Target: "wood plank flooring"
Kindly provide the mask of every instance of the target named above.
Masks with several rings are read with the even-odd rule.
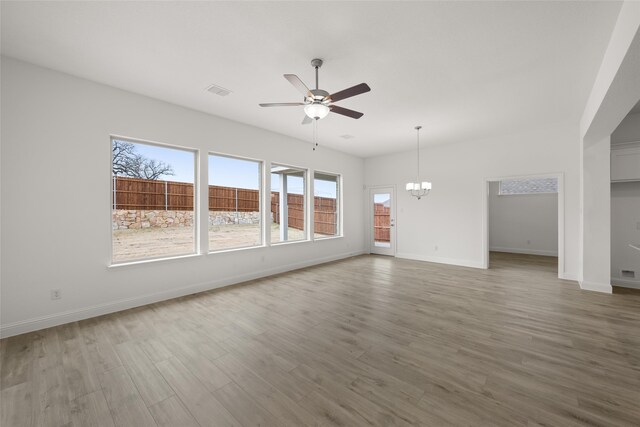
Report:
[[[374,256],[362,256],[266,278],[242,285],[195,295],[10,338],[0,341],[1,381],[0,426],[362,426],[640,426],[640,294],[628,293],[609,295],[580,291],[575,282],[557,280],[555,258],[493,253],[489,271]]]

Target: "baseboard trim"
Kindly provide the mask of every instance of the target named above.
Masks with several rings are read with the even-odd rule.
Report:
[[[215,289],[286,272],[360,255],[365,254],[366,250],[362,250],[279,266],[258,271],[234,276],[214,281],[203,282],[178,288],[130,298],[122,299],[107,303],[67,311],[0,325],[0,338],[4,338],[60,325],[146,305],[188,295]]]
[[[396,256],[398,258],[421,261],[429,262],[452,265],[467,267],[485,269],[482,263],[477,261],[465,260],[449,258],[428,256],[415,254],[403,253],[397,253]]]
[[[512,253],[533,255],[544,256],[550,256],[557,257],[559,252],[555,251],[543,250],[523,249],[511,248],[502,247],[491,247],[489,251],[498,252]]]
[[[627,288],[640,289],[640,281],[636,280],[632,280],[617,278],[612,278],[610,283],[614,286],[625,287]]]
[[[563,280],[566,280],[578,282],[578,276],[571,273],[563,273],[559,278]]]
[[[612,286],[607,283],[598,283],[594,282],[580,281],[579,284],[581,289],[590,291],[606,293],[611,294],[612,292]]]

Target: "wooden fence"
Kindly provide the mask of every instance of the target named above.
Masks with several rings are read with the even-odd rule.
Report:
[[[335,235],[338,233],[337,226],[337,212],[336,199],[319,197],[314,197],[314,232],[316,233],[328,235]]]
[[[332,235],[337,234],[337,210],[336,199],[319,197],[314,197],[314,232],[319,234]],[[288,210],[288,223],[289,227],[302,230],[304,226],[304,200],[303,195],[295,194],[288,194],[287,200]],[[275,223],[280,223],[279,211],[279,192],[271,192],[271,210]]]
[[[382,203],[374,203],[374,240],[380,242],[390,242],[390,207],[386,206]]]
[[[255,190],[215,186],[209,186],[208,191],[209,211],[227,211],[250,212],[258,212],[260,203],[259,192]]]
[[[193,210],[194,195],[193,190],[193,184],[168,181],[150,180],[122,177],[113,177],[113,209],[142,210]],[[259,211],[260,198],[258,190],[215,186],[209,185],[208,190],[208,206],[210,211],[251,212]],[[314,229],[316,233],[332,235],[337,234],[337,210],[336,199],[319,197],[314,197]],[[288,194],[288,219],[289,227],[299,229],[304,229],[304,195]],[[279,212],[279,192],[271,192],[271,212],[275,223],[280,223]]]
[[[145,210],[193,210],[193,202],[194,198],[193,189],[193,184],[169,181],[150,180],[133,178],[119,177],[113,177],[113,196],[112,200],[114,209]]]

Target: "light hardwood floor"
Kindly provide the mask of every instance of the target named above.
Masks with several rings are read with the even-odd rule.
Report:
[[[1,426],[248,426],[359,425],[598,426],[640,426],[640,294],[609,295],[580,291],[575,282],[557,280],[554,258],[492,254],[492,269],[480,270],[374,256],[363,256],[258,280],[245,285],[214,291],[1,340]]]

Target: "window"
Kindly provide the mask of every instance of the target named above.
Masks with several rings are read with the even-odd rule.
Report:
[[[261,179],[262,163],[258,161],[248,160],[221,155],[209,154],[209,186],[208,190],[209,222],[209,250],[213,251],[236,248],[258,246],[262,245],[261,208]]]
[[[273,164],[271,168],[271,243],[306,240],[306,170],[282,165]]]
[[[196,151],[117,138],[111,138],[112,150],[112,263],[120,263],[145,259],[162,258],[196,253],[195,223],[197,223],[194,194]]]
[[[499,188],[499,195],[512,195],[533,194],[554,193],[558,193],[558,182],[557,178],[533,178],[531,179],[517,179],[500,181]]]
[[[336,175],[328,174],[320,172],[314,172],[314,238],[321,238],[339,235],[341,226],[340,223],[339,206],[340,184],[340,177]]]

